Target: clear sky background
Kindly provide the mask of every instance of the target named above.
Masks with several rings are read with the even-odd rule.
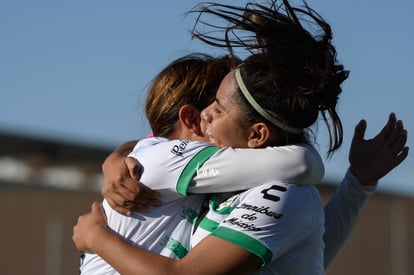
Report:
[[[23,134],[113,148],[125,141],[145,137],[150,131],[145,118],[143,106],[147,84],[162,68],[175,58],[191,52],[222,53],[190,39],[189,32],[194,22],[194,16],[184,17],[184,13],[201,1],[189,0],[166,1],[116,0],[75,0],[67,1],[45,0],[0,0],[0,131]],[[319,12],[332,26],[339,59],[351,72],[350,77],[345,84],[338,110],[343,120],[345,134],[343,148],[331,159],[326,161],[326,178],[340,180],[348,166],[347,156],[354,127],[362,117],[368,121],[367,138],[371,138],[385,123],[390,112],[395,112],[404,122],[409,132],[408,145],[414,150],[413,86],[414,72],[414,21],[413,16],[414,2],[410,0],[370,0],[364,1],[308,0],[308,4]],[[405,162],[382,180],[381,188],[391,191],[414,194],[413,170],[414,166],[414,156],[412,153]],[[327,146],[326,131],[320,126],[319,139],[319,150],[324,156]],[[221,3],[245,3],[245,1],[225,0]]]

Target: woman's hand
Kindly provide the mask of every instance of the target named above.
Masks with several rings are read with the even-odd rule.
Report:
[[[142,212],[148,210],[150,206],[158,206],[160,203],[160,195],[158,192],[154,191],[139,181],[141,167],[139,163],[136,159],[126,156],[133,148],[136,142],[130,142],[122,145],[107,157],[102,166],[104,178],[102,189],[102,195],[108,202],[113,209],[122,214],[129,216],[131,215],[132,211],[140,211]]]
[[[349,157],[352,172],[355,175],[362,185],[374,185],[384,176],[406,159],[409,149],[406,145],[407,137],[407,130],[405,129],[401,120],[397,120],[395,114],[391,113],[388,121],[381,131],[372,139],[365,140],[364,137],[367,125],[365,120],[361,120],[355,128],[354,136],[352,142]]]
[[[101,242],[105,240],[103,240],[104,234],[108,233],[107,223],[105,214],[101,204],[97,202],[93,202],[91,209],[92,211],[79,217],[77,224],[73,228],[73,234],[72,238],[75,244],[76,248],[80,251],[87,252],[94,251],[94,246],[97,242]]]

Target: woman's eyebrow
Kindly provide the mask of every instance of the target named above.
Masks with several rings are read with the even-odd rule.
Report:
[[[218,98],[215,98],[215,101],[217,104],[218,105],[222,108],[224,109],[223,103],[222,105],[220,101]]]
[[[229,113],[229,106],[226,107],[226,106],[222,104],[218,98],[216,98],[215,101],[218,106],[219,106],[222,112]]]

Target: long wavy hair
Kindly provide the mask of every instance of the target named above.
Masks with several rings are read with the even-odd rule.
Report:
[[[268,6],[252,2],[243,7],[219,4],[208,2],[197,5],[190,13],[198,13],[197,20],[192,32],[193,36],[215,47],[226,48],[233,56],[235,48],[242,48],[248,51],[248,56],[239,67],[240,74],[248,90],[258,104],[267,112],[289,127],[303,129],[304,133],[292,133],[279,128],[279,145],[302,141],[305,137],[308,140],[313,133],[309,127],[315,125],[320,114],[327,128],[330,142],[328,152],[328,157],[342,145],[343,135],[343,129],[341,121],[336,109],[339,96],[342,91],[341,84],[349,76],[349,71],[345,70],[343,65],[338,63],[336,50],[332,42],[332,31],[330,25],[315,11],[308,6],[305,1],[303,7],[292,7],[287,0],[280,1],[274,0]],[[264,119],[257,111],[240,95],[240,102],[244,107],[246,115],[246,120],[255,121]],[[212,24],[211,16],[216,17],[218,24]]]

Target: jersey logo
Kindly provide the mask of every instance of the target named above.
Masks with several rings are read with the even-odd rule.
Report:
[[[280,186],[276,185],[272,185],[270,188],[262,190],[261,193],[264,193],[263,198],[269,200],[274,201],[276,202],[280,200],[280,197],[274,194],[275,190],[277,192],[284,192],[288,189],[287,188]]]
[[[235,217],[227,220],[224,220],[223,223],[230,223],[230,224],[249,231],[262,231],[262,229],[256,227],[254,223],[249,223]],[[242,216],[242,218],[247,219],[249,218],[244,217],[248,214],[246,214]],[[255,220],[256,218],[255,216],[254,218],[250,218],[249,220]]]
[[[176,154],[174,155],[181,156],[182,158],[183,154],[183,150],[184,151],[186,147],[190,142],[189,140],[182,140],[179,145],[174,145],[172,149],[171,148],[171,153]]]
[[[214,210],[220,212],[229,207],[231,207],[232,203],[239,197],[239,194],[236,194],[230,197],[225,201],[219,204],[219,206]]]
[[[271,211],[269,206],[259,206],[244,203],[239,206],[238,206],[234,208],[240,209],[244,209],[264,215],[275,218],[275,219],[279,219],[284,215],[273,211]],[[253,217],[256,215],[254,214],[252,215],[247,215],[244,217],[242,215],[242,218],[249,218],[247,219],[253,220],[257,218]]]
[[[209,168],[197,167],[197,177],[201,178],[214,177],[221,175],[220,174],[219,169],[215,168]]]

